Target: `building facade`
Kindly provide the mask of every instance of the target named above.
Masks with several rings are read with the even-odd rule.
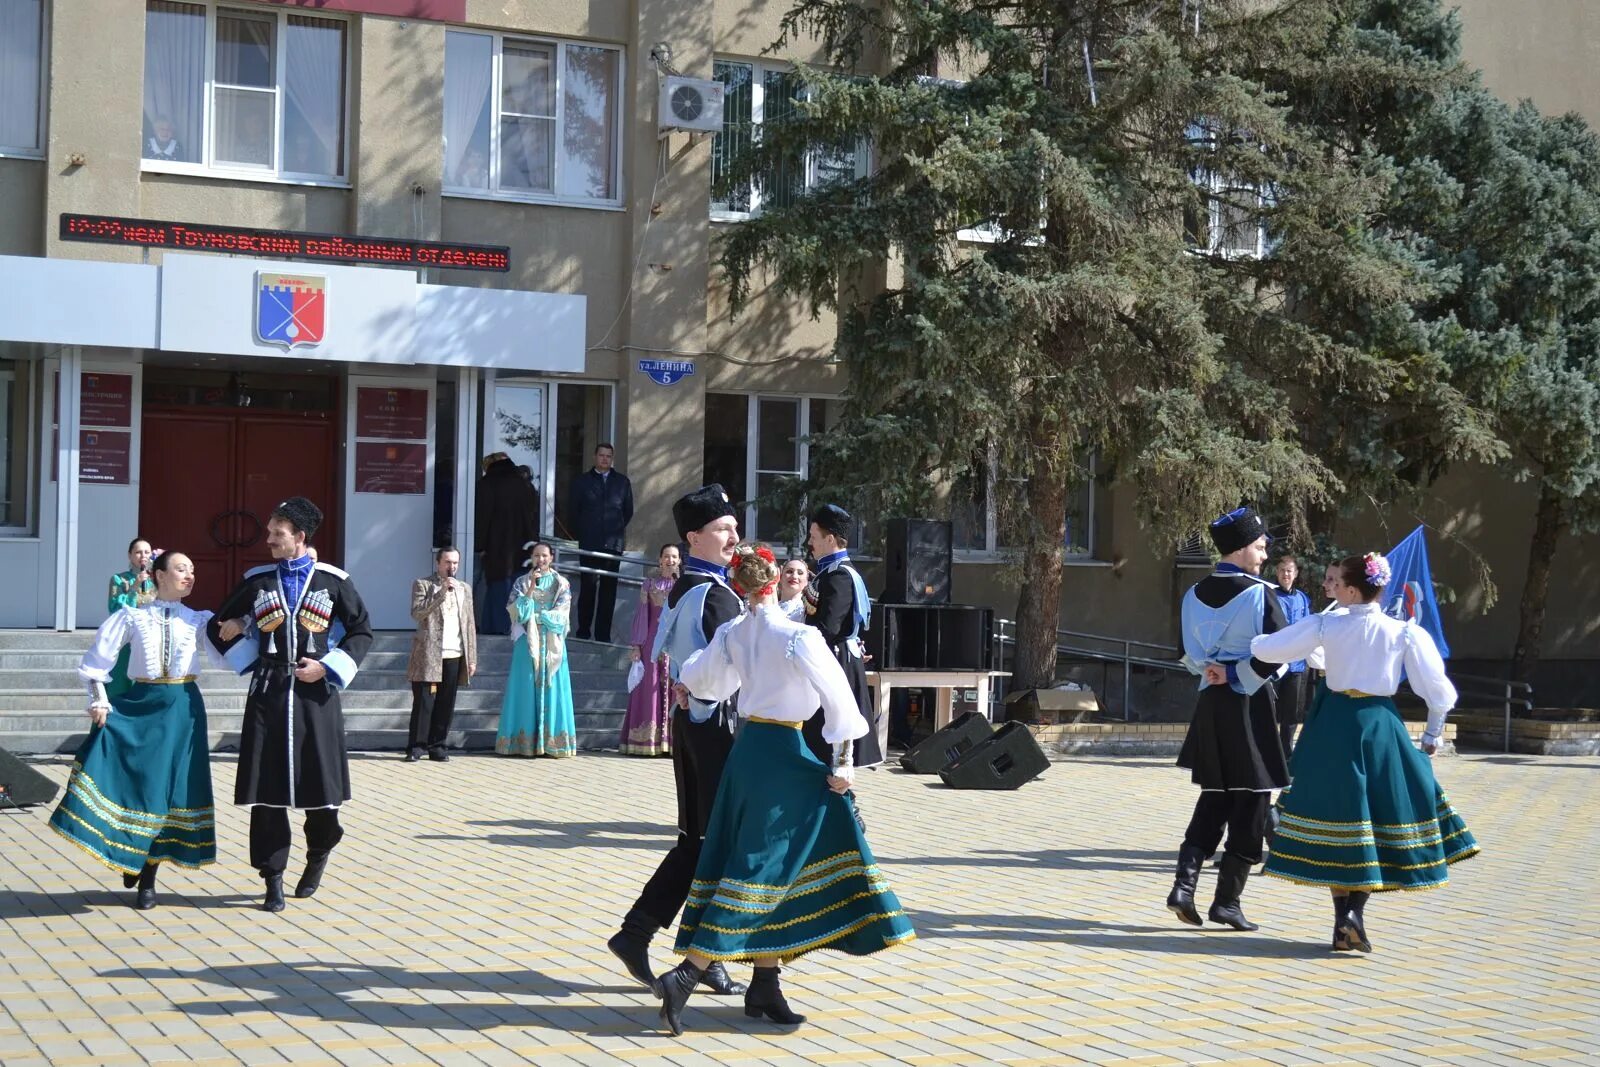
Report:
[[[0,569],[25,577],[0,604],[0,626],[79,627],[104,617],[103,584],[136,534],[192,554],[202,569],[201,603],[265,553],[258,526],[275,501],[297,491],[327,504],[320,551],[361,578],[380,627],[407,627],[403,577],[425,571],[432,544],[472,542],[472,492],[484,454],[507,451],[539,488],[545,529],[566,534],[565,487],[601,442],[613,442],[638,500],[628,548],[648,555],[672,536],[669,502],[705,479],[720,479],[742,500],[808,468],[807,440],[835,418],[847,383],[829,358],[835,324],[762,292],[732,320],[713,268],[716,236],[782,192],[747,190],[713,203],[709,190],[723,151],[786,106],[788,64],[820,58],[803,45],[770,56],[786,2],[635,0],[576,5],[546,0],[2,0],[0,27],[0,383],[6,387]],[[1420,519],[1436,525],[1435,572],[1460,592],[1448,623],[1459,659],[1502,660],[1511,653],[1533,496],[1505,485],[1485,504],[1481,479],[1463,471],[1439,487],[1421,513],[1356,522],[1340,539],[1387,547]],[[1176,546],[1153,543],[1123,492],[1091,479],[1072,496],[1064,627],[1170,643],[1180,594],[1197,574]],[[1501,93],[1600,119],[1600,85],[1580,50],[1594,16],[1577,0],[1546,5],[1537,16],[1473,0],[1463,5],[1469,58]],[[958,488],[956,598],[1012,613],[1016,590],[1003,565],[1008,533],[995,518],[999,478]],[[1572,539],[1557,564],[1568,590],[1551,601],[1547,656],[1579,662],[1595,655],[1600,573],[1589,561],[1595,541]],[[662,128],[661,88],[672,73],[721,83],[727,125],[721,134]],[[796,184],[859,171],[865,158],[808,158]],[[745,531],[784,542],[793,532],[752,505],[743,514]],[[1487,613],[1477,560],[1493,566],[1501,601]]]

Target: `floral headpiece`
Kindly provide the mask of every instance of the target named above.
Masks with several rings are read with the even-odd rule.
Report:
[[[1385,587],[1391,579],[1392,571],[1389,562],[1383,555],[1375,552],[1368,552],[1364,558],[1364,571],[1368,584],[1378,588]]]
[[[734,552],[729,569],[730,575],[735,574],[747,561],[753,557],[775,565],[776,558],[773,552],[763,544],[747,552]],[[730,581],[733,589],[742,596],[749,598],[762,596],[776,588],[778,579],[775,575],[773,579],[754,592],[744,590],[735,578]]]

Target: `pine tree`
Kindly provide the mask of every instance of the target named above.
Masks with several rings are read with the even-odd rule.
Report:
[[[1422,452],[1433,462],[1493,455],[1497,443],[1410,310],[1440,284],[1413,242],[1378,227],[1401,176],[1389,161],[1334,138],[1334,119],[1406,94],[1428,100],[1445,88],[1449,67],[1360,21],[1370,4],[1315,0],[1269,7],[1250,0],[1131,3],[1114,0],[916,0],[894,4],[800,0],[784,20],[785,35],[815,34],[824,42],[831,69],[799,72],[802,102],[729,166],[725,183],[772,182],[807,151],[838,151],[868,140],[878,163],[870,177],[816,189],[731,230],[719,254],[736,310],[765,271],[779,290],[840,313],[837,350],[851,376],[844,420],[813,447],[831,483],[813,489],[849,493],[885,512],[919,513],[937,504],[937,487],[994,464],[1019,491],[999,500],[1021,564],[1015,684],[1028,688],[1052,682],[1069,484],[1082,475],[1085,451],[1097,450],[1105,477],[1131,488],[1152,536],[1169,545],[1242,500],[1270,497],[1303,536],[1307,512],[1357,487],[1401,485]]]

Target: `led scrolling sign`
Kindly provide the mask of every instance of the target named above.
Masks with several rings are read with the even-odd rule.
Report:
[[[423,267],[504,273],[510,271],[509,247],[472,244],[270,230],[69,213],[60,214],[60,240],[167,249],[179,251],[269,256],[301,260],[409,267]]]

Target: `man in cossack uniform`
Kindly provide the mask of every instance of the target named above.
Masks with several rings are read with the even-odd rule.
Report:
[[[712,483],[681,498],[672,506],[675,524],[688,549],[682,572],[669,594],[649,659],[656,662],[665,651],[679,700],[671,724],[679,836],[607,945],[634,978],[649,988],[655,982],[647,951],[655,932],[672,925],[688,897],[725,763],[731,750],[736,713],[733,699],[716,704],[695,700],[677,682],[679,666],[694,652],[707,647],[719,626],[739,617],[744,611],[743,599],[728,585],[728,568],[739,540],[734,508],[722,486]],[[719,961],[704,970],[700,983],[719,995],[744,994],[744,984],[733,981]]]
[[[863,638],[870,624],[871,604],[864,580],[849,560],[848,541],[852,520],[850,514],[838,505],[828,504],[817,509],[809,519],[808,544],[816,563],[816,576],[804,594],[806,621],[820,631],[828,647],[843,668],[861,713],[872,729],[855,743],[855,767],[871,767],[883,762],[884,757],[876,708],[867,679]],[[809,748],[826,764],[832,764],[832,747],[822,739],[823,716],[821,710],[804,726],[803,734]]]
[[[292,842],[289,809],[304,810],[307,860],[294,895],[304,898],[316,893],[330,853],[344,835],[337,812],[352,796],[339,693],[352,682],[373,639],[366,609],[348,573],[307,555],[306,541],[318,528],[323,514],[310,500],[294,496],[275,508],[267,524],[267,544],[276,562],[249,570],[208,626],[210,636],[238,672],[251,676],[241,735],[234,803],[250,807],[249,860],[265,881],[264,911],[284,911],[283,876]],[[330,630],[340,628],[336,644]]]

